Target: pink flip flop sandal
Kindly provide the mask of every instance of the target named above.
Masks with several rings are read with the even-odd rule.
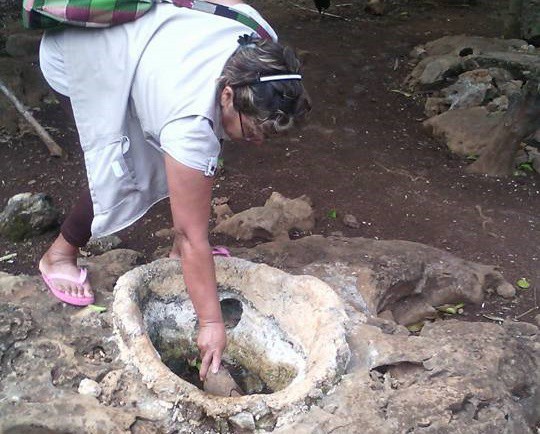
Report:
[[[231,257],[230,251],[225,247],[221,246],[215,246],[212,250],[212,255],[216,256],[220,256]]]
[[[42,278],[55,297],[66,303],[77,306],[86,306],[95,302],[95,297],[75,297],[60,290],[51,282],[55,279],[60,279],[68,281],[80,286],[86,281],[87,275],[87,269],[82,268],[78,279],[75,279],[70,276],[60,273],[55,273],[46,275],[45,273],[41,273]]]

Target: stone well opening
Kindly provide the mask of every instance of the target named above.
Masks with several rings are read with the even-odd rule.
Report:
[[[345,370],[350,354],[345,338],[344,324],[347,318],[340,300],[331,288],[320,280],[310,276],[293,276],[271,267],[235,258],[215,258],[219,297],[227,329],[228,345],[222,360],[247,395],[236,397],[220,397],[207,394],[200,388],[195,359],[199,356],[196,344],[197,319],[185,286],[178,261],[163,259],[134,269],[120,278],[115,288],[114,321],[122,358],[140,371],[141,379],[156,395],[157,400],[170,403],[171,412],[189,412],[195,408],[216,421],[242,419],[245,426],[253,428],[271,429],[280,422],[280,417],[293,412],[303,405],[321,398],[328,389],[339,380]]]
[[[244,393],[249,395],[257,393],[269,394],[284,389],[298,374],[299,370],[305,370],[305,357],[301,347],[292,345],[272,320],[264,317],[250,305],[246,299],[232,289],[220,286],[218,288],[223,316],[227,328],[228,344],[227,351],[223,357],[223,362]],[[198,330],[198,324],[192,304],[184,295],[164,296],[151,292],[143,303],[141,311],[145,328],[154,347],[159,354],[163,363],[176,375],[202,390],[203,386],[199,379],[198,370],[200,362],[196,341]]]

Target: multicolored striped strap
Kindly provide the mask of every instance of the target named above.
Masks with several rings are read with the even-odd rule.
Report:
[[[255,20],[247,15],[226,6],[200,0],[171,0],[174,5],[179,7],[183,7],[220,16],[238,21],[249,27],[259,35],[262,39],[272,39],[271,35]]]

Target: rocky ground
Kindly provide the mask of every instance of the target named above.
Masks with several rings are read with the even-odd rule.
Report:
[[[504,16],[502,3],[467,5],[452,2],[416,3],[394,2],[384,17],[367,15],[359,5],[337,7],[332,11],[352,20],[346,21],[318,15],[282,1],[260,6],[280,32],[284,41],[292,43],[300,49],[305,60],[306,83],[313,97],[314,109],[310,124],[303,130],[260,147],[225,146],[222,172],[216,182],[215,197],[228,197],[228,204],[234,213],[263,204],[275,190],[289,198],[308,196],[315,209],[315,226],[310,231],[292,231],[291,236],[299,237],[310,233],[328,235],[338,232],[348,236],[417,241],[446,250],[466,259],[497,266],[511,283],[525,276],[531,283],[540,281],[538,262],[538,207],[540,203],[537,173],[526,171],[503,177],[489,177],[465,172],[475,156],[450,154],[445,144],[430,136],[422,124],[427,97],[436,97],[432,90],[411,91],[406,83],[419,60],[409,57],[415,46],[427,44],[445,35],[469,34],[490,37],[498,37]],[[8,35],[20,32],[20,23],[6,20],[0,38],[5,44],[0,65],[0,75],[33,110],[35,115],[71,156],[67,161],[50,158],[45,148],[2,97],[3,152],[0,197],[3,207],[11,196],[24,191],[48,193],[63,215],[70,209],[85,178],[75,130],[51,97],[39,76],[35,57],[20,54],[35,51],[37,35],[29,33],[16,44],[8,43]],[[163,202],[137,224],[120,234],[124,246],[142,252],[145,261],[152,260],[155,250],[168,247],[170,240],[155,235],[159,230],[170,227],[168,204]],[[17,257],[0,262],[3,271],[32,274],[39,257],[54,237],[54,232],[16,243],[0,238],[0,256],[17,253]],[[496,298],[487,298],[482,305],[466,308],[465,317],[485,319],[482,315],[515,316],[534,321],[537,285],[520,291],[516,298],[503,302]],[[253,245],[265,239],[238,242],[224,235],[213,235],[212,243],[230,245]],[[358,223],[347,224],[343,218],[352,214]]]
[[[281,266],[291,273],[316,275],[342,298],[347,316],[344,323],[350,355],[345,370],[337,371],[337,384],[284,407],[272,418],[251,416],[268,414],[257,398],[235,407],[234,402],[201,404],[200,393],[181,385],[179,394],[171,392],[178,381],[165,382],[155,374],[165,367],[150,369],[154,352],[126,353],[125,344],[145,338],[138,335],[126,336],[127,328],[134,328],[137,311],[118,299],[112,312],[113,284],[120,275],[132,268],[140,255],[130,250],[115,250],[81,261],[89,269],[92,282],[100,289],[99,304],[108,308],[105,312],[66,306],[55,302],[38,278],[0,274],[2,361],[0,399],[0,431],[8,433],[48,432],[79,433],[186,433],[249,432],[255,428],[277,432],[348,433],[438,433],[445,432],[476,433],[534,433],[540,416],[538,409],[538,327],[525,322],[505,321],[500,324],[457,321],[456,315],[438,312],[418,332],[397,323],[391,316],[373,314],[374,305],[390,309],[399,293],[400,303],[417,303],[418,294],[438,304],[473,297],[481,298],[494,279],[493,271],[427,246],[411,243],[311,236],[297,241],[272,242],[253,249],[236,249],[233,254],[252,260]],[[250,278],[237,268],[227,271],[227,257],[218,262],[219,281],[226,285],[231,280],[249,285]],[[317,310],[288,312],[303,335],[310,336],[297,322],[316,323]],[[268,268],[256,274],[261,287],[277,287],[284,279]],[[263,308],[274,312],[285,311],[282,299],[288,292],[276,298],[269,289],[260,290],[275,300]],[[122,315],[123,358],[118,348],[119,336],[113,334],[112,323]],[[327,334],[319,333],[314,345],[326,351],[335,341],[324,344]],[[169,282],[165,265],[155,265],[160,281]],[[227,408],[230,418],[207,418],[204,409],[220,414]],[[303,286],[302,280],[310,277],[299,277],[296,285]],[[340,329],[336,307],[336,331]],[[476,285],[475,292],[464,289]]]
[[[291,199],[307,195],[298,206],[311,210],[285,229],[269,224],[241,239],[214,232],[211,242],[230,246],[236,256],[269,264],[295,274],[312,274],[327,282],[344,300],[349,317],[348,340],[352,355],[348,370],[335,390],[278,428],[282,432],[371,432],[533,433],[538,426],[538,348],[535,318],[538,313],[540,180],[536,172],[517,167],[509,176],[493,177],[467,172],[477,150],[462,147],[460,154],[450,153],[445,142],[447,129],[439,128],[441,138],[435,139],[422,124],[430,116],[440,119],[456,101],[444,86],[467,81],[478,92],[467,94],[473,99],[489,93],[497,103],[462,109],[490,121],[504,106],[505,89],[517,85],[523,68],[500,87],[486,82],[486,73],[456,74],[435,89],[409,84],[422,59],[409,56],[419,44],[428,50],[439,37],[463,34],[499,38],[504,16],[503,2],[389,2],[391,8],[380,18],[365,13],[360,3],[335,4],[330,11],[351,21],[319,16],[298,6],[311,8],[311,2],[255,2],[286,40],[300,49],[305,61],[306,83],[313,97],[314,110],[310,124],[300,131],[257,148],[226,146],[214,197],[228,197],[227,204],[235,214],[263,203],[276,191]],[[50,297],[35,274],[39,256],[55,236],[54,230],[18,243],[0,237],[0,269],[10,275],[0,275],[1,321],[0,409],[2,428],[10,433],[83,432],[214,432],[217,426],[197,411],[175,425],[169,424],[175,410],[148,391],[137,372],[121,362],[112,333],[111,309],[102,314],[63,306]],[[0,164],[0,204],[3,208],[11,196],[25,191],[48,193],[62,216],[68,211],[85,180],[76,132],[45,88],[33,56],[39,35],[29,32],[13,46],[7,36],[21,32],[20,26],[5,13],[0,34],[0,77],[14,90],[71,156],[67,161],[49,157],[44,146],[10,108],[6,100],[0,97],[2,157]],[[98,293],[97,304],[111,308],[113,282],[127,270],[166,254],[170,241],[168,203],[162,202],[133,227],[119,234],[124,250],[87,258]],[[539,55],[519,42],[514,51],[537,65]],[[94,385],[77,393],[83,378],[95,381],[102,391],[96,399]],[[523,290],[515,282],[524,277],[531,285]],[[221,219],[229,213],[221,208]]]

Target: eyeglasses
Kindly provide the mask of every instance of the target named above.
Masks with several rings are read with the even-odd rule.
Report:
[[[261,141],[264,137],[263,128],[259,125],[258,125],[253,122],[249,123],[245,123],[243,119],[242,112],[238,111],[241,130],[243,139],[248,142],[253,141]]]

